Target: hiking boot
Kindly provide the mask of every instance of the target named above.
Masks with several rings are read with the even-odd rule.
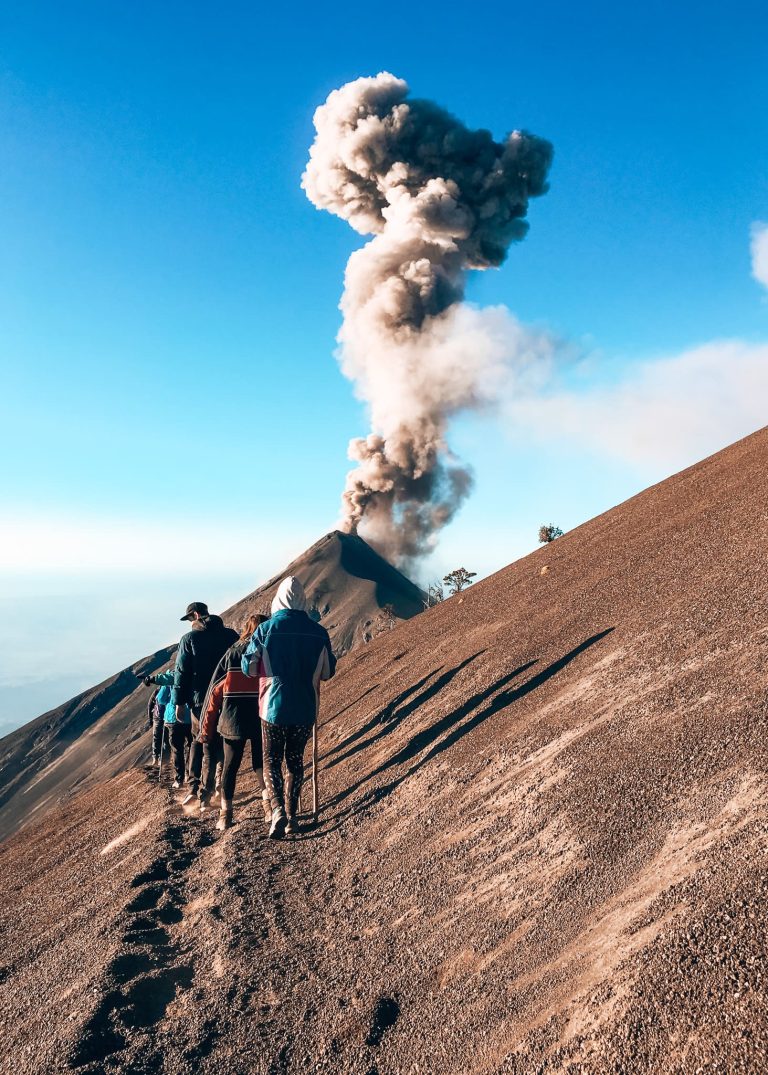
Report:
[[[232,826],[233,822],[233,817],[231,803],[224,800],[222,800],[222,805],[216,827],[217,831],[224,831]]]
[[[210,797],[206,794],[199,794],[199,809],[202,814],[210,808]]]
[[[268,835],[270,839],[280,839],[284,837],[286,829],[287,820],[285,812],[283,808],[279,806],[272,811],[270,829]]]
[[[286,825],[286,834],[293,835],[297,834],[299,831],[299,827],[296,818],[292,816],[288,818]]]

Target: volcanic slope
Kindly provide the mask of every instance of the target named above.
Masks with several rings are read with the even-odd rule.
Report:
[[[166,647],[0,739],[0,839],[42,816],[75,789],[83,790],[145,760],[149,743],[145,733],[148,693],[137,678],[165,667],[176,648]],[[222,614],[225,622],[240,628],[250,612],[267,611],[280,580],[291,573],[299,577],[330,634],[336,654],[346,653],[375,631],[383,606],[391,605],[398,620],[410,617],[423,610],[421,591],[360,538],[335,531],[323,537],[281,572]]]
[[[455,1075],[756,1073],[768,1070],[767,915],[768,759],[765,690],[766,667],[765,552],[768,535],[768,431],[763,431],[632,499],[343,659],[324,695],[320,736],[323,809],[318,827],[282,844],[266,841],[252,779],[243,777],[232,830],[217,838],[213,818],[185,817],[170,795],[139,774],[124,774],[0,848],[0,1019],[6,1070],[17,1075],[59,1071],[289,1075],[313,1071],[349,1075]]]

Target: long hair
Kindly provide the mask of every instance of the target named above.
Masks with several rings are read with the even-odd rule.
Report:
[[[243,640],[250,637],[261,623],[265,622],[269,617],[263,614],[257,613],[249,616],[243,626],[240,637]]]

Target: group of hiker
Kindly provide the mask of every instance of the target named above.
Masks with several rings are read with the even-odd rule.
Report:
[[[304,753],[319,711],[319,683],[334,676],[336,662],[327,631],[308,615],[305,591],[297,578],[290,576],[282,581],[271,604],[271,615],[249,615],[239,635],[201,602],[191,602],[181,620],[191,622],[191,629],[181,639],[172,669],[144,678],[145,685],[155,687],[148,706],[152,735],[152,765],[161,765],[165,741],[170,747],[174,774],[173,789],[187,789],[182,805],[207,811],[218,794],[220,811],[217,827],[221,831],[231,827],[237,775],[248,743],[271,839],[298,832],[297,810],[304,777]]]

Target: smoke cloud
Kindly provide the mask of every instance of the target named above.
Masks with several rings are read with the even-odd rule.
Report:
[[[334,91],[314,115],[316,134],[302,185],[312,203],[348,221],[357,232],[375,237],[350,257],[345,274],[339,356],[343,371],[369,406],[372,433],[350,442],[349,456],[357,465],[348,475],[342,500],[343,524],[350,532],[358,529],[389,556],[403,563],[431,550],[441,527],[451,520],[472,486],[471,473],[452,453],[446,439],[448,423],[457,412],[486,405],[494,399],[511,366],[530,357],[532,344],[513,317],[498,310],[479,310],[462,303],[467,271],[501,266],[511,243],[526,236],[528,199],[545,193],[553,149],[547,141],[519,130],[497,143],[486,130],[471,130],[432,101],[408,98],[408,84],[386,72],[372,78],[361,78]]]
[[[751,239],[752,273],[753,277],[766,288],[768,288],[768,223],[757,222],[753,225]]]

